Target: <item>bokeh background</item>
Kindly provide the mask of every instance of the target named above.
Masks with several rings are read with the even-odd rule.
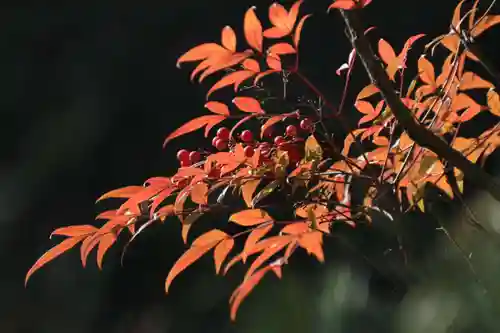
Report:
[[[343,239],[329,239],[326,245],[326,263],[321,265],[308,256],[298,254],[286,268],[281,282],[269,275],[241,306],[236,324],[229,321],[227,300],[243,274],[237,269],[226,277],[216,277],[209,257],[190,268],[175,281],[168,296],[164,292],[164,279],[173,263],[184,249],[176,220],[151,227],[128,249],[123,268],[120,264],[120,242],[106,256],[102,273],[92,264],[82,270],[76,249],[36,273],[25,290],[23,284],[26,271],[42,253],[54,244],[47,237],[54,228],[67,225],[92,223],[96,213],[107,208],[107,204],[93,204],[100,194],[117,187],[140,183],[152,176],[166,175],[176,169],[175,152],[180,148],[199,148],[199,137],[179,139],[162,150],[164,136],[189,119],[202,114],[206,87],[189,82],[189,65],[176,69],[176,58],[195,44],[219,39],[222,26],[229,24],[240,29],[245,9],[254,4],[263,16],[272,1],[150,1],[70,1],[66,2],[21,2],[2,6],[0,13],[0,108],[1,112],[0,169],[0,333],[43,333],[276,332],[416,333],[421,332],[500,332],[500,259],[497,232],[499,228],[499,203],[468,185],[466,202],[487,229],[487,234],[470,225],[470,214],[461,204],[436,202],[431,208],[432,214],[410,214],[401,223],[408,226],[408,241],[416,249],[410,269],[392,265],[391,250],[382,227],[349,234]],[[343,81],[334,72],[345,60],[350,50],[338,13],[325,14],[328,1],[306,0],[302,10],[317,15],[307,23],[303,33],[303,69],[332,100],[339,99]],[[429,34],[429,38],[447,31],[455,0],[431,0],[409,1],[374,0],[363,15],[367,25],[377,26],[375,34],[386,39],[399,51],[407,37],[419,33]],[[477,41],[494,63],[499,56],[499,31],[492,30]],[[354,87],[362,88],[368,81],[361,69],[355,74]],[[492,174],[499,174],[495,157],[486,166]]]

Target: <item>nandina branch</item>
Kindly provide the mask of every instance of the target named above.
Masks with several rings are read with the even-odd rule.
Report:
[[[477,185],[486,190],[498,201],[500,201],[500,184],[492,177],[478,166],[470,161],[459,152],[451,147],[443,140],[437,136],[431,131],[417,122],[409,109],[405,106],[397,95],[393,86],[380,62],[376,58],[370,45],[363,33],[363,29],[354,11],[349,11],[339,10],[344,20],[349,38],[351,43],[356,50],[371,81],[379,89],[382,96],[394,115],[400,125],[417,144],[432,151],[445,160],[462,171],[466,177],[478,184]]]

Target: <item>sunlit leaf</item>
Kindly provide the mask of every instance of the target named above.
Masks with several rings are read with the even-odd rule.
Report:
[[[177,129],[168,136],[165,140],[163,146],[164,146],[173,139],[197,130],[201,128],[210,124],[218,123],[226,119],[226,117],[222,115],[205,115],[193,119],[184,124]]]
[[[50,238],[55,235],[67,236],[70,237],[81,236],[85,236],[95,232],[99,229],[94,226],[90,225],[76,225],[72,226],[62,227],[53,231],[49,237]]]
[[[234,246],[234,242],[235,243],[233,238],[227,238],[223,240],[215,247],[214,252],[214,258],[216,274],[219,274],[221,268],[224,261]]]
[[[231,215],[229,221],[233,222],[242,226],[252,226],[260,224],[264,222],[274,221],[268,214],[268,213],[261,209],[247,209]]]
[[[223,28],[221,36],[222,46],[231,51],[234,52],[236,51],[236,45],[237,41],[236,39],[236,35],[234,31],[230,26],[227,26]]]
[[[247,11],[244,18],[244,34],[248,44],[254,49],[262,53],[263,31],[262,25],[255,13],[255,7],[250,7]]]
[[[127,186],[122,188],[113,190],[106,193],[99,197],[96,202],[102,201],[102,200],[110,198],[129,198],[141,191],[145,189],[144,188],[143,186]]]
[[[30,269],[26,275],[25,280],[25,286],[32,274],[46,264],[70,249],[83,240],[85,236],[79,236],[77,237],[67,238],[57,245],[53,247],[41,256]]]
[[[247,206],[248,207],[252,207],[252,202],[253,196],[257,188],[261,181],[261,179],[252,179],[254,180],[249,180],[244,183],[241,187],[241,192],[244,200]]]
[[[265,112],[262,108],[260,102],[256,99],[252,97],[235,97],[232,102],[233,102],[238,109],[244,112],[262,114],[266,113]]]
[[[499,94],[495,91],[493,90],[489,90],[487,94],[487,96],[488,106],[491,113],[497,116],[500,116],[500,98]]]
[[[244,247],[241,253],[242,261],[245,262],[247,258],[248,254],[252,253],[252,251],[254,247],[273,227],[273,222],[269,222],[269,223],[261,225],[252,230],[249,234],[244,245]]]
[[[494,85],[490,82],[483,79],[478,75],[472,72],[467,72],[462,75],[459,86],[460,90],[479,89],[486,89],[494,87]]]

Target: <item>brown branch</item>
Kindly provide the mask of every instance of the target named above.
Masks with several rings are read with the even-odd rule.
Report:
[[[373,51],[368,41],[363,33],[363,28],[354,11],[349,11],[339,10],[344,20],[349,38],[351,43],[356,50],[372,83],[377,86],[386,103],[399,123],[408,134],[412,140],[419,145],[432,151],[445,160],[462,171],[464,175],[478,186],[487,191],[498,201],[500,201],[500,185],[496,180],[477,165],[469,161],[466,157],[456,150],[451,147],[443,140],[428,129],[417,122],[410,110],[405,106],[397,95],[392,84],[380,62],[375,56]]]

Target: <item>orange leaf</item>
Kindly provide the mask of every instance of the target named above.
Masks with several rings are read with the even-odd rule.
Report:
[[[384,63],[388,65],[392,64],[397,58],[394,50],[390,44],[386,41],[384,39],[380,39],[378,45],[378,50],[381,58]]]
[[[486,30],[495,25],[500,23],[500,15],[487,15],[472,29],[471,34],[472,37],[476,37],[483,33]]]
[[[209,101],[203,106],[212,112],[217,114],[222,115],[228,116],[231,114],[227,105],[221,102],[215,101]]]
[[[279,28],[276,27],[272,27],[267,29],[263,32],[263,36],[270,39],[276,39],[284,37],[290,33],[289,31],[279,29]]]
[[[379,90],[374,84],[370,84],[366,86],[357,94],[356,100],[358,100],[363,99],[369,97],[378,92],[379,92]]]
[[[260,134],[261,138],[263,138],[267,129],[276,123],[284,119],[285,117],[285,115],[278,115],[270,118],[262,125]]]
[[[233,293],[230,300],[231,304],[230,313],[231,320],[235,321],[237,311],[242,302],[248,295],[263,277],[268,271],[272,270],[272,266],[268,266],[258,271],[248,279],[243,282]]]
[[[205,115],[193,119],[189,121],[181,126],[176,130],[169,135],[165,140],[163,146],[165,147],[168,142],[177,137],[181,136],[199,129],[209,124],[212,124],[220,122],[226,119],[226,117],[221,115]]]
[[[486,89],[494,87],[494,85],[490,82],[483,79],[478,75],[472,72],[467,72],[462,75],[461,81],[460,79],[459,89],[461,90],[478,89]]]
[[[229,235],[222,231],[218,229],[213,229],[201,235],[193,241],[192,246],[193,247],[195,247],[209,245],[213,244],[214,247],[218,242],[219,242],[229,237]]]
[[[266,62],[270,69],[271,68],[272,70],[281,71],[282,69],[281,60],[279,56],[277,55],[268,54],[266,58]]]
[[[183,254],[176,262],[171,269],[166,279],[165,284],[165,292],[168,293],[171,284],[175,277],[176,277],[189,266],[213,248],[217,243],[214,242],[200,246],[191,247],[183,253]]]
[[[293,235],[297,235],[305,233],[311,230],[309,223],[310,222],[297,222],[289,224],[282,228],[281,233]]]
[[[255,74],[253,71],[245,70],[240,71],[236,71],[229,74],[225,76],[213,85],[206,95],[206,99],[215,91],[227,86],[234,84],[236,92],[240,84]]]
[[[269,8],[269,19],[272,24],[281,31],[289,33],[291,29],[288,25],[288,13],[287,11],[282,5],[275,2]]]
[[[216,274],[219,274],[222,264],[234,246],[234,242],[235,243],[233,238],[227,238],[223,240],[215,247],[214,254],[214,258]]]
[[[339,9],[350,10],[358,8],[362,8],[366,6],[371,3],[372,0],[335,0],[328,8],[328,10],[335,9],[333,8]]]
[[[245,202],[248,207],[251,207],[252,205],[253,194],[254,194],[256,189],[260,183],[262,179],[254,179],[246,181],[242,186],[241,184],[241,190],[243,198]]]
[[[236,36],[234,30],[229,26],[227,26],[223,28],[221,37],[222,45],[227,49],[233,52],[237,51],[236,50],[236,45],[237,41],[236,40]]]
[[[246,239],[244,247],[241,253],[242,261],[245,262],[247,258],[248,255],[252,253],[252,251],[259,240],[267,234],[273,227],[273,222],[268,223],[270,224],[264,224],[252,230]]]
[[[192,187],[190,195],[191,195],[191,199],[194,203],[202,205],[206,205],[207,204],[208,196],[208,186],[207,184],[203,182],[199,182]]]
[[[99,244],[97,252],[97,262],[98,268],[102,270],[102,264],[104,256],[107,251],[115,242],[117,238],[113,233],[103,235],[100,239]]]
[[[319,231],[314,231],[302,235],[299,237],[298,244],[303,248],[310,254],[313,254],[320,262],[324,262],[324,254],[323,250],[322,245],[323,234]]]
[[[258,100],[252,97],[235,97],[232,102],[236,105],[237,108],[244,112],[253,113],[264,114],[265,112],[262,108]]]
[[[226,49],[220,45],[215,43],[206,43],[197,46],[191,49],[184,54],[178,59],[177,64],[178,68],[182,62],[188,62],[202,60],[212,56],[219,56],[228,52]]]
[[[245,59],[242,64],[242,67],[245,69],[252,71],[256,73],[260,72],[260,66],[258,62],[256,60],[252,59],[248,58],[250,59]]]
[[[423,82],[428,84],[431,85],[435,85],[435,71],[433,66],[431,62],[423,56],[421,56],[418,61],[419,76]]]
[[[234,214],[230,215],[229,221],[231,221],[242,226],[252,226],[260,224],[264,222],[274,221],[264,210],[258,209],[247,209],[249,210],[244,210]]]
[[[489,109],[491,113],[497,116],[500,116],[500,98],[499,94],[495,91],[493,90],[489,90],[487,94],[487,101]]]
[[[305,21],[305,20],[311,16],[312,15],[308,14],[301,18],[295,30],[294,37],[294,44],[297,49],[298,47],[300,42],[301,34]]]
[[[268,260],[274,255],[280,251],[291,242],[293,238],[289,236],[281,236],[271,243],[269,247],[265,248],[263,252],[254,260],[245,275],[244,279],[247,279]]]
[[[247,11],[244,18],[244,34],[248,44],[257,51],[262,52],[263,33],[263,29],[261,23],[257,17],[255,13],[255,7],[250,7]]]
[[[49,237],[51,239],[53,235],[57,235],[73,237],[78,236],[86,236],[97,231],[99,229],[94,226],[90,225],[76,225],[74,226],[61,227],[53,231]]]
[[[31,275],[43,266],[54,259],[72,248],[81,241],[83,240],[84,236],[79,236],[77,237],[67,238],[57,245],[53,247],[42,255],[35,263],[30,269],[26,275],[25,280],[25,286],[31,276]]]
[[[267,52],[271,54],[279,55],[284,54],[292,54],[296,53],[296,51],[294,47],[288,43],[284,42],[280,42],[275,44],[268,48]]]
[[[113,190],[108,192],[104,194],[95,201],[98,202],[105,199],[112,198],[129,198],[141,191],[144,190],[144,186],[129,186]]]
[[[80,250],[80,256],[83,268],[84,266],[85,268],[87,261],[88,255],[89,255],[93,248],[99,244],[100,235],[95,234],[95,235],[85,238],[82,243]]]

